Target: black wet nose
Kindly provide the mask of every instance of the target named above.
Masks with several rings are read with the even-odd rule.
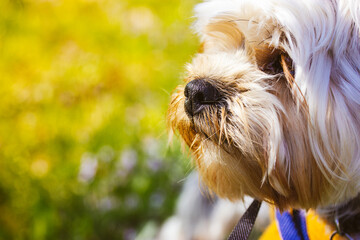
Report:
[[[219,100],[221,96],[219,92],[213,85],[208,82],[201,79],[197,79],[190,82],[186,85],[184,92],[185,98],[186,96],[185,103],[185,109],[187,114],[191,116],[193,116],[199,113],[203,109],[205,105],[211,105],[216,104]]]

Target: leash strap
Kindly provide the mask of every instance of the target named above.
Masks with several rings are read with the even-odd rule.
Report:
[[[305,214],[305,212],[303,211],[297,210],[293,210],[291,215],[291,213],[287,211],[282,213],[281,214],[279,210],[276,210],[276,216],[277,224],[281,234],[282,239],[285,240],[309,240],[309,237],[307,233]]]
[[[261,202],[257,200],[254,200],[250,206],[246,211],[237,224],[230,235],[228,239],[229,240],[247,240],[252,230],[261,205]]]

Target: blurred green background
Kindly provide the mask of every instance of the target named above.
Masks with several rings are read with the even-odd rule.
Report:
[[[147,226],[158,226],[173,212],[182,180],[190,170],[189,161],[181,154],[178,141],[172,148],[168,147],[165,115],[171,92],[180,81],[184,64],[196,50],[198,42],[190,30],[192,10],[195,0],[177,0],[173,1],[153,0],[0,0],[0,211],[0,239],[132,239]]]

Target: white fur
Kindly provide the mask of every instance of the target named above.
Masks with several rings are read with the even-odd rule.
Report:
[[[266,40],[271,46],[284,48],[293,61],[295,72],[295,81],[299,88],[294,88],[293,92],[301,91],[309,107],[309,117],[308,139],[311,143],[312,153],[320,169],[330,182],[341,182],[338,194],[333,198],[342,200],[353,198],[359,192],[360,186],[360,45],[359,37],[360,19],[360,2],[356,0],[213,0],[198,4],[195,10],[197,20],[193,27],[203,42],[209,38],[205,29],[208,24],[216,21],[217,17],[228,16],[239,20],[237,23],[240,30],[244,33],[246,40],[254,45]],[[269,165],[273,166],[275,161],[284,161],[283,166],[290,164],[291,156],[287,157],[283,146],[281,128],[276,119],[267,119],[272,128]],[[226,66],[227,62],[219,59],[217,65]],[[287,39],[287,43],[279,41],[282,33]],[[232,71],[223,68],[225,74]],[[212,69],[218,74],[224,74],[219,71]],[[334,164],[338,168],[334,172]]]

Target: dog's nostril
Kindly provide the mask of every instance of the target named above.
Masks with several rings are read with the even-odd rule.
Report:
[[[195,93],[195,94],[193,98],[193,102],[194,101],[198,103],[201,103],[205,101],[205,98],[203,92],[199,92]]]
[[[186,85],[184,92],[185,98],[186,96],[185,105],[185,109],[187,114],[191,116],[193,116],[200,112],[203,109],[204,105],[211,105],[217,103],[221,96],[219,92],[213,85],[206,81],[202,79],[198,79],[190,82]]]

